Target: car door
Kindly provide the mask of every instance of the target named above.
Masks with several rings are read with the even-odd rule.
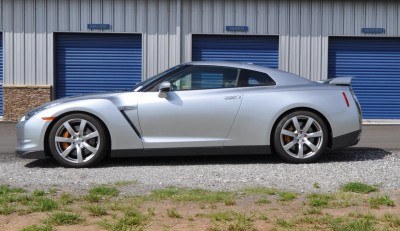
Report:
[[[243,97],[241,90],[237,88],[238,72],[237,68],[195,65],[165,79],[172,85],[171,90],[167,92],[149,91],[144,93],[139,101],[138,108],[139,118],[142,134],[143,145],[145,149],[160,148],[208,147],[221,147],[229,132],[234,121]]]

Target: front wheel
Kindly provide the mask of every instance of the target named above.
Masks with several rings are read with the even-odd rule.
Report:
[[[66,167],[87,167],[95,165],[102,160],[108,151],[109,143],[108,145],[105,129],[101,123],[97,119],[85,114],[72,114],[62,118],[54,124],[49,134],[49,148],[54,158],[61,164]]]
[[[273,140],[273,144],[276,151],[281,157],[287,161],[294,163],[307,163],[312,162],[319,158],[326,148],[329,139],[328,130],[323,120],[317,114],[307,111],[296,111],[284,116],[278,123],[274,132]]]

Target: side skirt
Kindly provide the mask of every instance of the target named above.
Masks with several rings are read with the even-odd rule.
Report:
[[[163,149],[159,148],[155,149],[135,149],[113,150],[111,152],[111,157],[132,157],[165,156],[179,156],[212,155],[232,155],[255,154],[270,154],[271,150],[270,146],[231,146],[227,147],[207,147],[185,148],[169,148]]]

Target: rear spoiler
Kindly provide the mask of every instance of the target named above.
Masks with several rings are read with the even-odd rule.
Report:
[[[351,81],[353,77],[335,77],[337,78],[333,78],[325,80],[317,81],[318,83],[322,83],[334,85],[343,86],[350,86],[351,82]]]

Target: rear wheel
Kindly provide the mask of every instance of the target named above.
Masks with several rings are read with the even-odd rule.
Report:
[[[290,162],[297,163],[307,163],[312,162],[321,156],[326,148],[329,139],[327,127],[323,120],[316,114],[308,111],[296,111],[285,116],[279,121],[274,133],[273,145],[277,153],[284,159]]]
[[[107,137],[103,125],[96,119],[90,116],[83,114],[72,114],[62,118],[54,124],[49,134],[49,149],[56,160],[65,167],[87,167],[95,165],[102,160],[109,150],[109,145],[107,141]]]

